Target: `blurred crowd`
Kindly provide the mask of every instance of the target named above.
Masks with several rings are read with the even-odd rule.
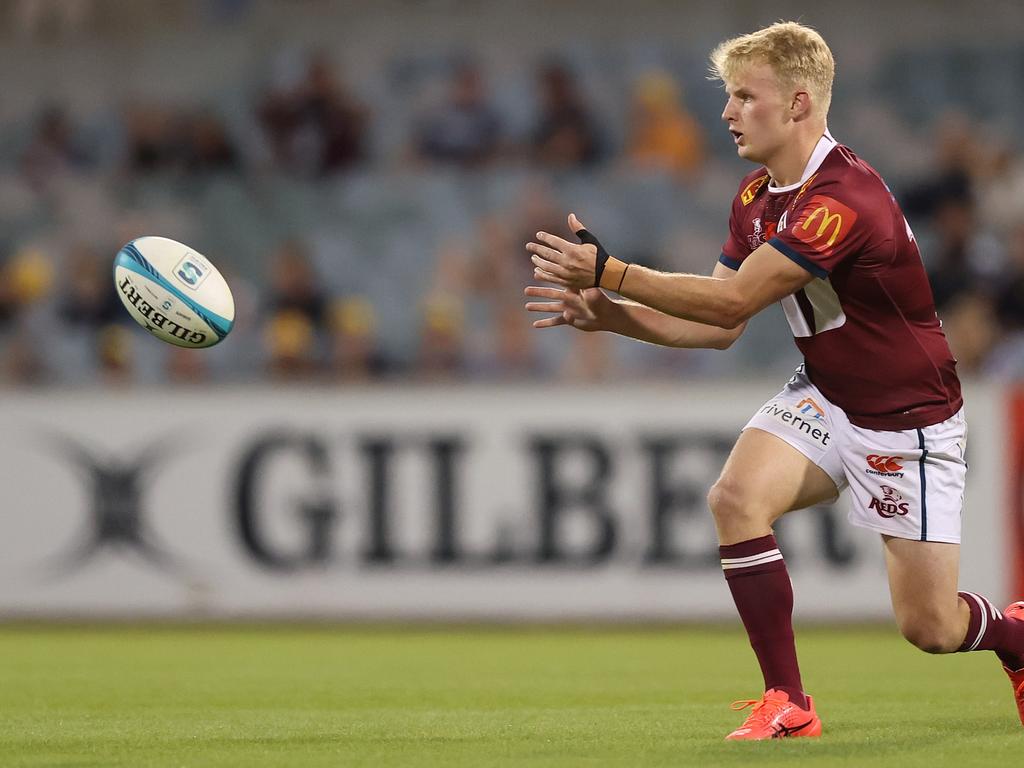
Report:
[[[778,355],[742,345],[717,362],[712,353],[660,350],[599,335],[533,331],[520,299],[533,271],[522,245],[539,229],[564,232],[564,215],[572,208],[624,257],[667,269],[708,272],[714,265],[726,227],[729,202],[745,169],[713,116],[691,109],[678,76],[654,67],[630,79],[628,96],[612,117],[572,63],[556,57],[528,63],[530,118],[506,113],[483,64],[469,55],[454,55],[418,82],[406,125],[394,125],[328,53],[315,52],[289,60],[264,77],[240,110],[226,116],[213,104],[127,100],[100,122],[81,121],[61,102],[37,110],[0,173],[0,373],[8,385],[248,381],[264,379],[357,382],[384,378],[496,380],[561,377],[580,380],[717,374],[789,366],[795,358],[783,323],[770,329]],[[964,374],[1024,377],[1024,156],[1014,144],[994,138],[962,113],[948,113],[927,128],[929,163],[894,173],[866,153],[890,181],[921,244],[941,317]],[[146,233],[181,238],[223,267],[237,297],[237,328],[220,348],[198,352],[176,350],[142,335],[119,304],[111,277],[111,259],[123,243]],[[854,144],[835,123],[835,135]]]

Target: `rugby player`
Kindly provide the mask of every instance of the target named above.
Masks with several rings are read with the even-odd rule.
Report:
[[[741,434],[707,500],[717,526],[723,572],[764,676],[764,695],[733,706],[753,709],[727,740],[817,736],[823,731],[814,703],[802,686],[792,627],[793,592],[787,569],[771,527],[785,513],[835,499],[843,488],[851,489],[850,522],[881,533],[896,620],[905,639],[928,653],[994,650],[1011,680],[1018,711],[1024,725],[1024,601],[1000,611],[982,595],[958,590],[959,545],[966,466],[964,458],[966,429],[960,385],[913,233],[885,182],[874,169],[831,135],[826,124],[834,72],[831,50],[815,29],[784,21],[720,44],[711,55],[711,73],[724,83],[727,99],[722,115],[740,156],[759,166],[742,180],[732,205],[728,236],[711,277],[665,273],[614,259],[572,213],[567,222],[580,244],[541,231],[528,246],[540,285],[527,287],[528,311],[555,313],[533,323],[539,328],[567,325],[585,331],[608,331],[666,346],[726,349],[740,336],[749,317],[780,300],[804,362],[782,391],[755,413]]]

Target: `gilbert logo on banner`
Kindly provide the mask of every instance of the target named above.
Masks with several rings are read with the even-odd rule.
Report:
[[[1012,562],[1010,594],[1016,596],[1024,594],[1024,388],[1019,388],[1010,395],[1010,453],[1008,462],[1010,502],[1008,506],[1010,513],[1008,528]]]

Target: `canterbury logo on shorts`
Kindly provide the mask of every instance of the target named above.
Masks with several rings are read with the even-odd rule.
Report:
[[[886,456],[872,454],[865,457],[866,461],[870,468],[880,473],[886,474],[899,472],[903,469],[903,465],[899,462],[898,457]]]

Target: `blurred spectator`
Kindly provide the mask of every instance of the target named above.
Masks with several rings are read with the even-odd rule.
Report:
[[[463,307],[461,301],[453,297],[444,295],[427,296],[422,308],[422,322],[414,375],[421,379],[430,381],[456,379],[463,373],[465,332]]]
[[[381,376],[386,371],[386,365],[378,347],[376,314],[373,305],[364,297],[354,296],[335,301],[330,308],[329,330],[330,334],[330,368],[334,379],[346,382],[365,382]]]
[[[539,103],[539,118],[531,137],[533,160],[544,168],[552,170],[591,167],[600,157],[599,139],[593,116],[585,103],[574,76],[563,63],[551,62],[543,65],[538,74]]]
[[[63,109],[56,107],[48,107],[38,118],[31,141],[21,157],[20,161],[21,171],[32,186],[39,190],[52,178],[69,172],[83,169],[87,163],[87,156],[76,140],[74,127]]]
[[[996,309],[998,318],[1003,328],[1012,333],[1024,333],[1024,222],[1020,222],[1010,235],[1009,240],[1007,267],[1000,276],[996,293]]]
[[[367,108],[354,97],[336,75],[329,59],[323,54],[315,54],[309,61],[302,79],[296,83],[273,88],[264,95],[258,108],[258,117],[269,144],[275,165],[287,171],[304,175],[326,175],[351,168],[366,158]]]
[[[0,329],[3,333],[2,356],[0,363],[0,374],[6,380],[21,384],[41,383],[45,378],[46,368],[40,339],[30,329],[27,317],[32,307],[47,295],[51,289],[54,273],[53,267],[43,252],[36,247],[25,247],[16,252],[0,270]]]
[[[538,376],[543,370],[543,363],[538,350],[539,336],[532,326],[530,317],[524,317],[521,303],[513,302],[509,297],[493,306],[490,326],[487,330],[489,343],[474,365],[474,374],[485,378],[501,380],[515,380]]]
[[[1004,256],[1000,243],[989,233],[979,228],[973,204],[968,200],[949,198],[942,203],[936,212],[934,226],[938,241],[929,251],[928,272],[937,308],[940,312],[962,294],[987,292],[996,279],[1004,261]]]
[[[125,141],[125,168],[130,174],[142,176],[161,173],[178,169],[182,158],[184,138],[181,132],[181,122],[168,106],[135,102],[126,107],[124,118],[126,136]]]
[[[1003,379],[1018,380],[1024,378],[1024,224],[1018,224],[1017,228],[1010,234],[1008,252],[1009,256],[1007,269],[1001,277],[996,294],[995,309],[1002,336],[999,342],[989,355],[985,372]]]
[[[110,385],[127,385],[132,383],[133,373],[132,367],[134,338],[131,331],[123,325],[115,324],[108,324],[99,329],[97,337],[97,348],[101,374],[104,383]]]
[[[66,258],[60,294],[57,298],[57,315],[61,322],[68,326],[94,334],[105,326],[129,319],[118,297],[110,272],[110,261],[96,252],[92,247],[79,243],[70,249]]]
[[[957,364],[958,374],[978,374],[999,338],[998,326],[992,301],[987,295],[977,292],[965,292],[956,296],[942,315],[942,326]]]
[[[271,371],[280,376],[309,375],[321,368],[320,336],[326,327],[328,303],[304,245],[292,239],[282,244],[271,257],[264,336]]]
[[[533,277],[533,265],[525,248],[526,243],[535,239],[536,232],[541,230],[567,236],[566,212],[561,207],[550,184],[543,177],[535,176],[524,182],[511,204],[499,215],[485,216],[477,222],[478,244],[482,249],[472,267],[471,288],[479,295],[497,303],[506,300],[509,295],[518,295]]]
[[[207,111],[194,116],[189,122],[185,140],[183,158],[185,170],[193,174],[220,173],[231,173],[240,171],[240,160],[238,152],[230,138],[224,125],[213,113]]]
[[[686,177],[694,177],[701,171],[705,160],[704,142],[700,127],[684,106],[677,84],[671,76],[663,72],[651,72],[640,78],[635,85],[633,93],[633,110],[630,116],[629,136],[626,149],[627,159],[632,167],[644,170],[665,170]]]
[[[996,143],[986,155],[983,172],[979,174],[977,196],[979,212],[983,224],[1004,236],[1009,235],[1024,219],[1024,157],[1004,143]]]
[[[930,217],[938,213],[940,209],[948,203],[966,203],[973,198],[973,185],[972,172],[977,166],[980,156],[980,151],[975,138],[976,129],[966,117],[959,113],[948,113],[937,122],[934,143],[936,148],[934,168],[926,178],[911,186],[901,195],[900,204],[907,217],[913,220],[919,216]]]
[[[45,252],[37,246],[26,246],[16,251],[0,273],[0,282],[4,283],[5,289],[16,307],[25,308],[39,301],[50,293],[55,277],[54,266]]]
[[[293,239],[282,243],[271,258],[268,292],[268,307],[271,312],[292,311],[304,315],[315,328],[324,328],[327,302],[306,248],[302,242]]]
[[[268,370],[274,378],[286,379],[309,378],[318,371],[318,363],[316,330],[308,316],[296,310],[282,310],[273,313],[267,321],[264,331],[264,343],[268,353]]]
[[[444,101],[426,112],[415,124],[413,142],[417,158],[428,161],[468,168],[481,167],[495,160],[499,154],[503,131],[502,122],[497,112],[489,102],[482,75],[476,64],[464,60],[457,65],[451,77],[448,94]]]

